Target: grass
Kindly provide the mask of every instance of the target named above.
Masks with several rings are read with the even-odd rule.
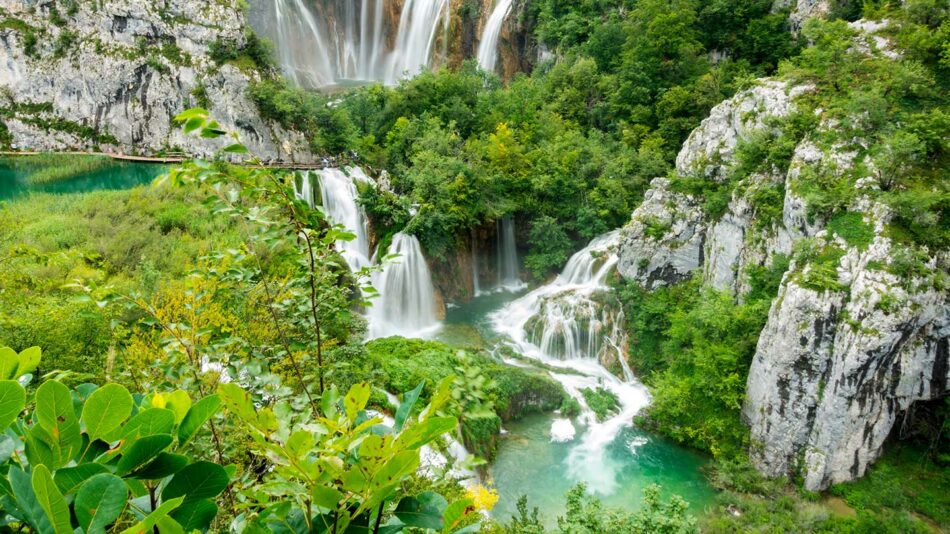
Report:
[[[46,153],[32,156],[20,156],[9,159],[11,166],[20,171],[27,173],[27,181],[32,184],[46,184],[75,178],[82,175],[92,173],[114,167],[120,164],[108,156]]]

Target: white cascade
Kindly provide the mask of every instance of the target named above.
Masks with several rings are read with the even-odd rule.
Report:
[[[510,303],[491,317],[494,329],[509,338],[514,348],[522,354],[565,369],[565,373],[550,373],[582,407],[581,422],[586,428],[578,440],[572,423],[566,419],[556,419],[552,424],[552,440],[575,442],[567,460],[567,473],[573,480],[586,483],[590,491],[608,495],[617,488],[616,471],[611,469],[594,469],[590,466],[608,466],[607,446],[613,442],[622,429],[632,424],[633,417],[649,403],[649,394],[646,388],[635,379],[622,353],[627,340],[622,328],[622,313],[607,302],[608,288],[604,282],[618,261],[616,250],[619,243],[619,232],[615,231],[594,239],[587,247],[572,256],[561,274],[553,281]],[[619,399],[620,409],[600,423],[587,405],[580,390],[606,388]],[[601,360],[618,358],[624,373],[624,379],[618,378],[601,365]]]
[[[389,262],[374,276],[373,285],[380,294],[368,312],[370,339],[397,335],[405,337],[427,337],[438,331],[440,324],[436,315],[435,294],[430,272],[417,237],[398,232],[393,237],[393,241],[388,250],[388,255],[399,255],[396,259]]]
[[[498,56],[498,42],[503,24],[510,13],[512,6],[512,0],[496,0],[495,5],[484,27],[481,35],[476,57],[479,66],[484,70],[490,72],[494,72]]]
[[[435,45],[440,31],[447,32],[450,20],[449,0],[405,0],[400,15],[398,28],[386,23],[387,4],[395,0],[256,0],[250,19],[256,30],[274,43],[280,65],[287,76],[298,86],[316,88],[356,82],[378,81],[393,85],[406,75],[415,75],[436,61]]]
[[[479,263],[477,244],[474,231],[472,235],[471,257],[472,267],[473,289],[474,296],[478,296],[482,293],[481,289],[479,268],[478,261]]]
[[[297,190],[297,197],[305,201],[313,208],[315,195],[313,187],[318,185],[322,208],[332,223],[341,225],[356,236],[353,240],[347,241],[341,240],[336,243],[337,249],[345,259],[353,272],[371,264],[369,257],[370,253],[369,228],[368,219],[362,207],[357,203],[358,193],[355,181],[368,179],[360,168],[351,168],[349,176],[339,169],[330,168],[303,174]],[[316,183],[312,180],[316,176]]]
[[[513,219],[508,215],[497,221],[496,249],[497,288],[515,291],[522,289],[525,285],[520,278],[520,266],[517,253],[517,246]]]

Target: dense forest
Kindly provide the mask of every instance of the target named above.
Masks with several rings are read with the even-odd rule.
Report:
[[[308,181],[315,175],[262,152],[269,142],[235,126],[210,77],[182,98],[171,124],[176,141],[156,155],[170,158],[129,182],[63,193],[54,188],[91,175],[130,176],[132,164],[77,154],[10,155],[24,127],[66,133],[101,152],[117,138],[49,118],[53,107],[0,90],[0,145],[9,150],[0,164],[0,476],[0,530],[40,532],[566,532],[943,532],[950,528],[950,379],[946,353],[950,327],[928,326],[947,316],[950,252],[950,6],[942,0],[831,2],[822,15],[797,21],[794,6],[766,0],[515,0],[510,17],[539,51],[530,71],[501,76],[464,57],[399,81],[320,91],[298,86],[283,69],[281,49],[249,28],[211,42],[202,67],[217,73],[246,72],[245,97],[273,135],[303,142],[295,150],[366,171],[367,179],[344,175],[369,231],[346,226]],[[767,375],[764,334],[788,325],[805,343],[811,324],[783,325],[782,307],[801,289],[835,314],[834,330],[872,338],[885,327],[849,310],[860,304],[856,271],[879,273],[894,286],[873,299],[875,314],[910,318],[894,327],[894,337],[935,339],[920,394],[906,406],[886,396],[895,422],[870,459],[848,477],[809,482],[809,451],[791,451],[795,465],[779,473],[749,411],[754,377]],[[590,430],[611,422],[701,459],[692,483],[711,496],[692,504],[658,476],[638,479],[621,505],[580,477],[554,508],[506,491],[498,472],[507,449],[530,440],[516,430],[540,416]],[[414,265],[401,236],[413,236],[433,279],[441,331],[424,339],[371,333],[396,265]],[[108,49],[68,29],[84,1],[55,0],[18,19],[12,6],[0,8],[0,28],[36,61],[69,61],[71,50]],[[518,348],[547,346],[547,304],[570,310],[599,375],[560,365],[574,340],[555,341],[541,359]],[[730,270],[732,285],[715,283],[703,262],[717,222],[741,219],[745,262]],[[697,269],[646,276],[653,257],[625,259],[640,244],[683,251],[687,223],[708,228]],[[535,306],[523,346],[485,332],[485,324],[513,318],[465,308],[486,302],[496,308],[528,301]],[[478,260],[503,242],[501,225],[510,224],[518,288],[479,293],[479,265],[502,271],[503,257]],[[176,44],[140,41],[127,50],[157,73],[200,64]],[[700,142],[720,111],[762,126],[713,151]],[[743,103],[774,83],[790,102],[782,112]],[[871,374],[902,391],[906,363],[889,361]],[[799,206],[805,232],[782,242],[791,206]],[[355,265],[347,251],[363,238],[377,251]],[[820,403],[835,385],[824,374],[811,394]],[[600,278],[571,279],[585,257]],[[208,154],[188,151],[189,143],[216,143]],[[860,388],[862,410],[880,392]],[[16,179],[32,192],[6,194]],[[547,448],[559,440],[553,429],[540,440]],[[395,313],[409,314],[413,302],[402,300]],[[795,373],[812,374],[805,363],[792,362]],[[453,322],[460,309],[479,319]],[[170,28],[184,17],[162,14]],[[485,7],[465,1],[462,14]],[[631,410],[627,390],[643,403]],[[638,454],[628,435],[624,454]],[[657,470],[677,470],[675,457]]]

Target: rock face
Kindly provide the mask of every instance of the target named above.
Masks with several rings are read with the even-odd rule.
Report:
[[[741,283],[739,275],[749,262],[757,263],[777,252],[786,253],[790,252],[790,241],[783,230],[759,245],[769,245],[767,251],[759,247],[754,251],[746,245],[746,230],[751,224],[753,211],[746,200],[738,197],[730,203],[726,215],[717,221],[707,221],[703,216],[700,199],[688,194],[673,190],[668,179],[658,178],[652,182],[643,202],[634,212],[631,223],[623,229],[618,269],[623,277],[637,281],[648,289],[683,280],[699,267],[704,267],[707,281],[719,288],[736,291]],[[787,116],[793,108],[794,98],[811,89],[807,87],[789,87],[781,82],[763,81],[760,85],[743,92],[713,108],[708,118],[688,137],[676,159],[676,170],[679,175],[720,182],[726,180],[739,143],[766,129],[770,120]],[[768,175],[749,177],[750,182],[760,183],[784,179]]]
[[[950,263],[946,253],[931,254],[915,275],[894,274],[906,246],[893,243],[884,230],[892,215],[886,206],[871,200],[879,182],[873,165],[851,147],[862,144],[860,139],[834,141],[836,124],[825,120],[798,142],[787,168],[760,168],[746,176],[734,176],[738,145],[760,135],[781,132],[777,120],[796,111],[796,97],[812,90],[808,87],[792,87],[769,80],[717,106],[685,143],[677,159],[676,174],[699,182],[706,180],[731,187],[732,196],[722,213],[711,213],[703,203],[704,194],[691,195],[667,178],[656,178],[622,234],[619,273],[649,289],[680,281],[690,276],[701,276],[705,283],[733,293],[740,300],[749,288],[746,271],[749,266],[770,264],[778,254],[790,256],[801,248],[838,252],[822,266],[796,252],[770,310],[749,374],[743,416],[751,431],[753,461],[767,476],[802,475],[806,489],[815,490],[860,477],[880,454],[886,440],[914,403],[950,394],[950,295],[944,286]],[[817,174],[852,177],[856,195],[848,209],[873,236],[870,242],[849,242],[829,229],[829,222],[810,214],[801,186]],[[877,37],[866,31],[852,52],[897,57]],[[765,219],[750,192],[774,187],[774,214]],[[869,25],[855,22],[851,26],[862,31]]]
[[[827,15],[831,10],[831,0],[775,0],[773,7],[774,11],[785,9],[791,9],[789,20],[793,31],[799,31],[807,19],[814,17],[821,17]]]
[[[94,4],[78,1],[74,12],[57,11],[55,3],[44,0],[0,0],[1,15],[7,22],[0,31],[0,106],[8,110],[3,119],[16,147],[23,150],[101,150],[133,154],[178,151],[205,157],[232,140],[203,140],[184,135],[171,121],[180,111],[198,105],[205,105],[226,130],[235,132],[253,153],[265,159],[305,162],[313,158],[303,137],[263,119],[245,93],[256,73],[228,64],[217,66],[208,56],[212,42],[244,42],[245,17],[237,2],[181,0],[150,2],[108,0]]]

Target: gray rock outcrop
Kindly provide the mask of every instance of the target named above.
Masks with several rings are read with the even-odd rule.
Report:
[[[881,186],[872,161],[855,149],[863,139],[836,139],[837,124],[829,119],[819,120],[816,129],[797,142],[787,167],[763,166],[745,176],[736,176],[737,147],[756,136],[780,134],[781,118],[797,111],[796,98],[812,89],[767,81],[718,105],[686,141],[676,160],[676,179],[657,178],[622,233],[618,267],[620,275],[649,289],[699,275],[705,284],[733,293],[739,301],[750,288],[747,271],[750,266],[768,266],[778,254],[793,258],[770,309],[749,373],[743,418],[751,429],[752,461],[769,476],[801,475],[806,489],[817,490],[862,476],[881,453],[886,440],[915,403],[950,394],[950,293],[946,289],[950,260],[945,253],[911,250],[890,240],[886,228],[893,214],[871,194]],[[870,242],[848,241],[830,229],[836,227],[808,208],[807,184],[818,176],[850,179],[855,195],[845,211],[862,216],[860,222],[874,238]],[[884,25],[859,22],[851,25],[861,32],[851,53],[900,58],[877,33]],[[729,186],[732,197],[719,213],[709,212],[707,188],[678,186],[674,182]],[[763,217],[754,192],[773,187],[769,217]],[[838,252],[821,264],[802,255],[799,248]],[[908,274],[901,266],[910,260],[918,266]]]
[[[235,132],[255,155],[272,160],[309,161],[313,158],[303,137],[262,118],[246,91],[256,72],[229,64],[217,65],[208,56],[213,42],[244,42],[244,14],[237,2],[197,2],[193,0],[169,0],[158,2],[111,0],[95,3],[77,2],[75,12],[65,13],[49,1],[0,0],[0,14],[7,22],[0,31],[0,104],[6,111],[3,120],[15,146],[22,150],[99,150],[136,154],[178,151],[204,157],[234,140],[228,139],[207,140],[184,135],[171,119],[186,108],[203,104],[226,130]]]

